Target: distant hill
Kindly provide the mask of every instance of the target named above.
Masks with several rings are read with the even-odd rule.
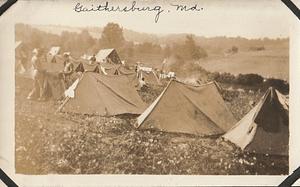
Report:
[[[222,36],[209,38],[200,36],[195,36],[195,41],[201,46],[207,50],[211,55],[223,53],[225,50],[229,49],[233,46],[238,46],[239,50],[248,51],[252,47],[261,47],[263,46],[267,49],[279,49],[277,48],[285,49],[289,48],[289,38],[279,39],[270,39],[266,38],[262,39],[248,39],[241,37],[228,37]],[[127,41],[132,41],[136,43],[151,42],[153,43],[167,45],[165,44],[171,45],[177,42],[184,42],[186,34],[178,34],[158,35],[133,31],[128,29],[124,28],[123,32],[124,36]],[[59,35],[64,31],[80,33],[82,29],[87,29],[92,37],[96,39],[100,39],[103,28],[99,27],[75,27],[56,25],[32,25],[33,27],[46,32],[54,34]]]
[[[249,39],[241,37],[227,37],[223,36],[213,37],[193,36],[196,43],[207,51],[208,57],[204,59],[199,59],[199,64],[205,69],[210,71],[229,72],[233,74],[246,73],[257,73],[266,77],[273,77],[288,80],[289,76],[289,38],[273,39],[266,38],[260,39]],[[171,34],[165,35],[144,33],[138,32],[123,28],[123,33],[126,40],[134,42],[135,44],[140,43],[149,42],[162,45],[171,45],[184,42],[187,34],[182,33],[178,34]],[[85,28],[94,39],[99,39],[103,30],[101,27],[73,27],[57,25],[30,25],[39,30],[50,33],[50,34],[59,35],[64,31],[79,33]],[[135,52],[135,55],[131,59],[132,62],[140,61],[153,67],[160,67],[164,57],[162,54],[152,54]],[[234,54],[230,53],[230,50],[234,47],[238,48],[238,52]],[[126,50],[124,53],[127,54]]]

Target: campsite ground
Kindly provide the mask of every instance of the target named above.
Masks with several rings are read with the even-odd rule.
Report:
[[[17,173],[30,174],[47,174],[51,173],[58,174],[193,174],[200,175],[223,174],[288,174],[288,158],[268,155],[254,155],[244,154],[232,144],[216,137],[200,137],[188,135],[136,129],[133,127],[135,116],[104,117],[71,115],[72,114],[54,114],[58,104],[50,100],[46,103],[26,100],[27,95],[32,85],[31,80],[16,77],[15,118],[15,143],[16,153],[15,157]],[[257,100],[260,95],[243,93],[224,94],[226,102],[238,120],[250,109],[248,104],[249,100]],[[150,93],[139,93],[149,104],[162,89],[156,88]]]

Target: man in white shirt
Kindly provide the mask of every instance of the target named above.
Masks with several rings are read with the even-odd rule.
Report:
[[[34,82],[32,91],[30,92],[27,98],[28,99],[36,99],[36,98],[40,101],[44,101],[45,99],[45,81],[45,71],[42,64],[41,57],[41,53],[36,49],[34,49],[33,52],[33,56],[31,60],[31,61],[33,68],[33,77]]]

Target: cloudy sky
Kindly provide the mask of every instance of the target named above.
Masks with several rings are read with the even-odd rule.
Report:
[[[280,1],[268,0],[254,0],[250,1],[242,0],[199,0],[194,2],[190,1],[186,5],[190,6],[197,4],[197,9],[204,8],[200,11],[187,11],[189,12],[176,11],[175,7],[169,3],[185,5],[184,3],[177,3],[173,0],[166,3],[152,3],[144,4],[137,2],[136,7],[148,6],[153,9],[156,6],[161,6],[163,11],[160,15],[158,22],[155,24],[155,18],[157,11],[148,12],[112,13],[96,11],[90,12],[77,12],[73,10],[78,1],[69,2],[55,1],[19,1],[12,9],[14,12],[15,21],[32,24],[39,24],[46,25],[48,24],[74,26],[98,26],[103,27],[109,22],[117,22],[125,28],[141,32],[158,34],[179,33],[192,33],[201,36],[211,37],[216,36],[238,36],[250,38],[257,38],[268,37],[273,38],[289,36],[290,17],[293,16],[289,9]],[[88,0],[79,2],[85,7],[90,8],[98,5],[102,5],[107,1],[101,0]],[[109,1],[109,5],[124,7],[132,5],[132,1],[121,2]]]

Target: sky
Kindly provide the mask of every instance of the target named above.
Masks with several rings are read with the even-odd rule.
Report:
[[[250,1],[242,0],[200,0],[196,1],[164,1],[167,3],[148,3],[148,4],[137,2],[136,7],[148,6],[152,8],[156,6],[161,6],[164,11],[160,15],[157,24],[155,21],[156,11],[148,12],[112,13],[96,11],[92,12],[78,12],[74,11],[75,6],[79,1],[19,1],[14,7],[17,13],[15,15],[15,21],[31,24],[38,24],[45,25],[50,24],[54,25],[79,26],[96,26],[103,27],[109,22],[114,22],[119,24],[124,28],[140,32],[158,34],[185,33],[190,33],[201,36],[209,37],[220,36],[235,37],[239,36],[249,38],[260,38],[267,37],[272,38],[285,37],[289,36],[290,17],[293,16],[289,9],[280,1],[270,0],[254,0]],[[190,11],[184,12],[180,11],[176,11],[176,7],[170,5],[171,3],[192,6],[197,5],[197,9],[204,8],[200,11]],[[95,7],[100,4],[104,4],[106,0],[89,0],[85,1],[80,1],[81,5],[88,8]],[[108,1],[109,5],[118,5],[121,7],[132,5],[132,1],[120,2],[112,1]]]

